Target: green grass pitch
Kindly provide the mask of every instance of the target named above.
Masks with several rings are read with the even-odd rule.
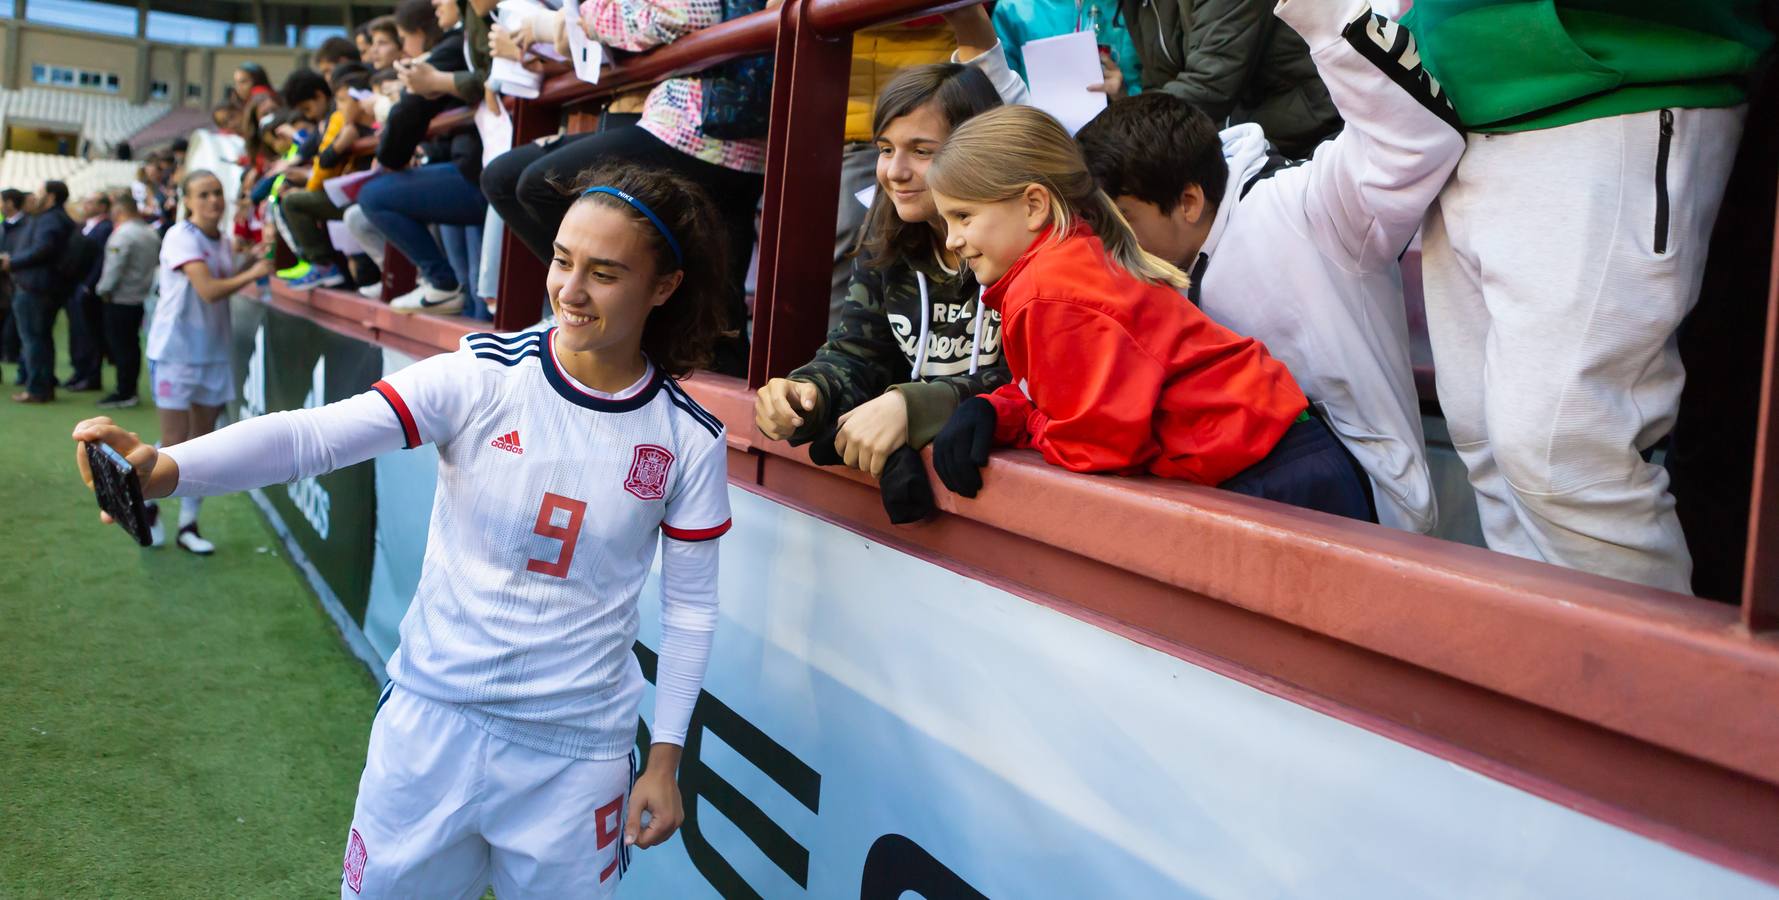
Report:
[[[25,407],[0,398],[0,897],[248,897],[315,898],[338,896],[340,863],[376,699],[375,682],[348,651],[246,496],[206,500],[201,524],[219,552],[201,559],[174,548],[138,549],[119,528],[98,524],[94,500],[75,475],[71,428],[94,413],[95,393],[62,393],[54,405]],[[113,417],[148,440],[155,434],[154,410],[146,404]],[[10,397],[15,367],[5,365],[5,391]]]

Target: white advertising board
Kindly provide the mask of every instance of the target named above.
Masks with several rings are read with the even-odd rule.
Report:
[[[930,898],[1387,897],[1773,897],[1778,891],[1746,877],[846,531],[738,488],[731,489],[736,525],[722,543],[722,621],[683,769],[689,825],[667,845],[637,854],[622,891],[636,897],[898,898],[906,891]],[[644,591],[642,644],[658,639],[657,586]]]

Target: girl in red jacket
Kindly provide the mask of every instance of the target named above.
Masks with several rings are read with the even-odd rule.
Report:
[[[1036,448],[1051,463],[1073,471],[1145,474],[1182,479],[1355,518],[1370,518],[1367,490],[1358,468],[1322,422],[1308,414],[1308,402],[1288,371],[1256,340],[1236,334],[1212,321],[1181,295],[1189,280],[1179,269],[1141,249],[1127,222],[1096,185],[1074,141],[1056,119],[1032,107],[1011,105],[979,115],[954,131],[929,170],[928,182],[948,230],[947,246],[961,256],[987,290],[984,302],[1003,317],[1003,347],[1014,383],[962,403],[935,440],[935,467],[949,489],[974,497],[990,445]]]

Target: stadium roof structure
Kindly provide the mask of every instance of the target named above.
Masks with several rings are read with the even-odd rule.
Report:
[[[134,11],[147,10],[202,18],[231,23],[256,24],[261,36],[278,37],[285,33],[285,26],[344,26],[350,28],[392,11],[396,2],[364,4],[341,0],[151,0],[141,3],[124,0],[94,0],[100,3]],[[277,46],[275,41],[267,44]]]

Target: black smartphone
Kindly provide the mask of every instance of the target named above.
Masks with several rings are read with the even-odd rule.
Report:
[[[93,480],[94,492],[100,509],[106,513],[141,546],[151,546],[151,537],[149,515],[144,503],[139,479],[135,470],[126,459],[113,448],[103,443],[86,442],[84,446]]]

